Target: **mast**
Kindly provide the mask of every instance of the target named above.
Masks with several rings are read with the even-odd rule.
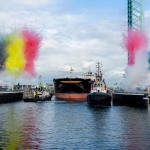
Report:
[[[39,84],[39,88],[43,88],[42,80],[42,76],[40,74],[38,77]]]
[[[74,70],[71,66],[70,73],[70,78],[72,78],[72,73]]]
[[[102,79],[102,75],[101,68],[103,66],[101,62],[100,64],[99,61],[96,65],[97,71],[98,73],[96,75],[96,84],[98,89],[99,87],[99,91],[101,89],[105,89],[106,91],[106,84],[104,79]]]
[[[102,63],[100,63],[98,62],[96,66],[98,74],[97,74],[96,78],[99,79],[100,82],[102,79],[102,74],[100,74],[101,70],[102,65],[103,67]]]
[[[43,84],[42,83],[41,79],[42,77],[40,74],[38,79],[39,81],[39,85]]]

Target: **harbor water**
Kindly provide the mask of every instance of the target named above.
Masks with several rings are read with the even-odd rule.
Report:
[[[17,102],[4,104],[0,104],[0,150],[50,150],[54,149],[63,150],[74,150],[78,149],[80,150],[84,149],[95,150],[135,150],[150,150],[150,108],[138,108],[126,106],[93,107],[88,106],[87,102],[71,102],[58,100],[53,97],[51,101],[30,103],[32,102],[25,102],[21,101]]]

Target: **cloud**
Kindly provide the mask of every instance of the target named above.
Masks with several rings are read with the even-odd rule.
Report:
[[[9,0],[9,2],[7,1],[0,0],[0,10],[5,12],[9,11],[11,12],[13,11],[17,12],[21,10],[21,11],[24,10],[31,10],[29,11],[33,10],[36,11],[36,9],[42,9],[48,6],[51,7],[49,6],[54,6],[57,2],[61,2],[63,0],[37,0],[39,1],[31,0]]]
[[[47,0],[35,2],[36,1],[21,1],[13,0],[5,7],[6,3],[3,2],[1,7],[4,6],[0,14],[0,30],[3,32],[11,32],[13,29],[22,27],[23,26],[28,26],[38,31],[42,35],[43,39],[42,46],[41,46],[38,60],[35,62],[36,66],[36,70],[37,74],[41,74],[44,79],[44,82],[52,82],[53,78],[60,77],[64,77],[69,76],[69,70],[72,66],[74,69],[73,75],[76,77],[86,72],[90,69],[94,72],[96,71],[96,63],[100,61],[103,65],[102,70],[107,84],[110,85],[114,84],[115,82],[119,82],[122,78],[124,70],[127,60],[127,54],[121,46],[122,32],[121,25],[125,22],[123,18],[116,19],[106,14],[104,19],[103,14],[95,15],[95,13],[89,15],[85,13],[78,14],[76,13],[62,12],[63,6],[52,8],[53,5],[59,4],[60,0],[56,1],[52,0],[52,1]],[[46,7],[47,4],[52,9],[48,9],[43,10],[42,7]],[[54,11],[55,10],[61,10],[62,14]]]

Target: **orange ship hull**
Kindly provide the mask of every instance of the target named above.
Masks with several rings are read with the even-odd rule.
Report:
[[[73,101],[83,101],[81,102],[87,101],[87,97],[89,93],[55,93],[55,97],[58,99],[63,99]]]

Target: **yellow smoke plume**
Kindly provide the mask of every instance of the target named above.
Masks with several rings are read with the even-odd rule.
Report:
[[[18,76],[17,75],[21,74],[21,73],[25,66],[24,49],[24,43],[23,38],[22,38],[20,33],[19,32],[15,32],[11,34],[6,36],[5,39],[6,45],[5,49],[6,47],[6,51],[7,57],[5,63],[6,70],[11,74],[14,75]]]

